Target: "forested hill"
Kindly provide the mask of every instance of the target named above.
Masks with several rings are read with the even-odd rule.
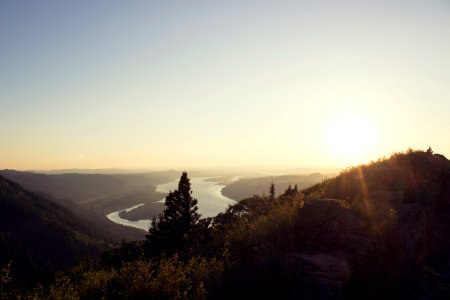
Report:
[[[105,248],[102,240],[92,234],[82,220],[73,215],[70,211],[55,203],[47,200],[40,196],[30,192],[13,182],[0,176],[0,267],[12,262],[12,275],[16,278],[20,278],[22,282],[30,282],[42,275],[41,272],[72,265],[77,257],[88,255],[97,255]]]
[[[319,236],[315,242],[305,235],[303,239],[307,247],[325,247],[329,243],[335,250],[329,252],[347,253],[353,257],[345,260],[350,263],[353,279],[352,293],[361,289],[384,294],[425,299],[450,298],[450,161],[442,155],[433,153],[431,148],[426,151],[417,151],[409,150],[403,153],[394,153],[389,159],[384,158],[370,164],[347,169],[338,176],[316,185],[303,191],[306,196],[305,209],[300,210],[299,223],[308,229],[311,236]],[[317,213],[321,220],[312,218],[313,210]],[[320,199],[336,199],[332,209],[331,202]],[[320,221],[322,228],[316,228]],[[330,242],[333,238],[336,242]],[[321,246],[317,242],[323,242]]]

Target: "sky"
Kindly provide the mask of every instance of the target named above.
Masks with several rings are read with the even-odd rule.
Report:
[[[0,169],[125,168],[254,167],[342,167],[362,163],[409,148],[425,149],[431,146],[435,152],[450,156],[450,2],[442,0],[374,1],[129,1],[18,1],[0,0]]]

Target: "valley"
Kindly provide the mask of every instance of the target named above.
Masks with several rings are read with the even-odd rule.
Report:
[[[96,287],[88,287],[91,276],[97,276],[110,283],[110,275],[124,281],[122,285],[101,290],[109,297],[119,291],[133,298],[140,293],[150,296],[154,293],[174,297],[173,292],[151,275],[144,277],[152,282],[152,288],[139,284],[136,291],[125,282],[141,282],[138,277],[147,272],[167,272],[166,268],[179,268],[183,273],[167,273],[171,280],[182,280],[181,290],[188,293],[203,281],[213,297],[232,297],[237,292],[249,295],[274,295],[282,291],[283,299],[298,293],[316,298],[326,298],[330,294],[348,297],[355,295],[370,297],[373,292],[382,295],[449,295],[450,288],[446,280],[448,255],[450,248],[448,234],[450,162],[442,155],[429,151],[407,151],[369,164],[347,169],[334,178],[319,174],[267,176],[258,178],[213,176],[188,178],[185,172],[179,182],[170,173],[118,175],[48,175],[26,172],[0,171],[1,236],[2,266],[9,266],[8,261],[13,260],[11,272],[16,280],[15,287],[35,285],[37,279],[52,278],[54,270],[73,270],[65,274],[70,286],[51,285],[49,293],[63,292],[67,289],[77,290],[81,298],[100,292]],[[177,220],[184,207],[181,201],[194,201],[195,197],[199,201],[190,210],[193,228],[182,235],[177,234],[183,223]],[[237,194],[246,190],[247,196],[265,183],[274,187],[237,201],[224,196],[225,192]],[[72,269],[76,257],[83,257],[83,261],[98,257],[94,265],[79,265]],[[151,215],[159,214],[156,225],[145,238]],[[3,176],[9,176],[38,191],[30,192]],[[192,283],[183,279],[184,272],[200,281]],[[163,200],[168,191],[173,192],[169,202],[164,205]],[[47,200],[41,191],[44,185],[51,198]],[[139,273],[129,273],[128,267],[140,269]],[[55,196],[64,192],[66,197],[60,201]],[[260,288],[256,291],[252,285],[255,279]],[[160,257],[160,253],[169,253],[169,258]],[[83,273],[81,281],[78,276],[76,272]],[[95,190],[94,181],[100,185]],[[76,268],[88,268],[81,272]],[[295,272],[284,272],[293,268]]]

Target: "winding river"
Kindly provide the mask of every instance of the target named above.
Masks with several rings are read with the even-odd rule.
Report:
[[[198,210],[202,217],[212,217],[225,210],[231,204],[237,203],[235,201],[223,195],[221,191],[225,185],[213,181],[207,180],[209,177],[197,177],[195,178],[191,178],[191,185],[193,192],[193,197],[198,200]],[[119,214],[123,209],[115,212],[111,213],[106,216],[109,220],[118,224],[135,227],[141,229],[147,230],[150,226],[151,220],[130,221],[119,217]],[[156,191],[166,194],[173,190],[177,189],[179,179],[167,183],[156,185]],[[145,204],[138,204],[124,210],[128,212]],[[164,198],[159,201],[164,202],[165,198]]]

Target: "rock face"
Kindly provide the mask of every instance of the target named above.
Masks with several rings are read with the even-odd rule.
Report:
[[[343,297],[345,293],[345,288],[351,281],[354,269],[370,250],[373,243],[370,233],[362,218],[349,208],[345,207],[344,201],[333,199],[320,199],[312,201],[306,201],[302,209],[300,209],[296,228],[296,238],[297,248],[300,252],[295,258],[303,273],[301,289],[298,293],[312,299],[332,299]]]
[[[299,245],[306,251],[310,250],[319,249],[323,251],[335,251],[338,249],[345,252],[350,247],[356,243],[367,243],[367,229],[361,217],[351,209],[345,207],[344,201],[332,199],[319,199],[321,200],[306,201],[303,208],[300,210],[298,218],[297,229],[301,234],[297,236]]]
[[[344,293],[344,288],[351,278],[351,268],[346,258],[342,255],[327,253],[319,253],[315,254],[302,254],[297,257],[297,259],[304,275],[300,284],[301,290],[299,294],[308,299],[338,299],[343,297]]]

